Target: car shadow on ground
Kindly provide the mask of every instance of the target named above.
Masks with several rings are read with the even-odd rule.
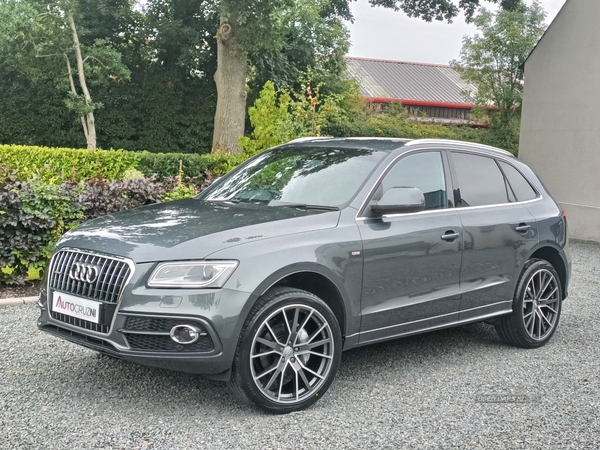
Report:
[[[182,413],[198,414],[198,405],[213,413],[218,412],[229,415],[255,409],[240,402],[229,390],[226,383],[209,380],[201,376],[142,366],[77,347],[77,357],[71,358],[72,368],[68,375],[71,390],[65,394],[94,399],[99,408],[119,402],[130,408],[141,408],[158,411],[177,410]],[[361,383],[364,379],[390,376],[402,370],[408,373],[419,369],[414,366],[455,363],[471,353],[475,355],[487,352],[490,347],[515,349],[503,344],[496,335],[492,326],[485,324],[474,324],[385,342],[354,349],[343,354],[338,376],[345,384]],[[50,368],[44,376],[55,377],[58,383],[67,382],[63,371],[54,373]],[[335,395],[344,395],[341,390]]]

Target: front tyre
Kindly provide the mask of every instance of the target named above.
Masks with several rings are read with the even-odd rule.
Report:
[[[311,293],[297,289],[277,287],[271,290],[260,299],[251,311],[242,330],[235,357],[230,385],[235,393],[270,413],[285,413],[302,410],[310,406],[323,396],[335,377],[341,359],[342,341],[340,327],[334,314],[325,302]]]
[[[549,341],[558,326],[562,304],[562,287],[557,272],[551,264],[544,260],[532,259],[527,262],[518,283],[513,304],[513,313],[498,320],[495,324],[496,331],[505,342],[522,348],[534,348],[541,347]]]

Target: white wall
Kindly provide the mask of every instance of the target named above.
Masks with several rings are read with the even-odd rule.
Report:
[[[567,214],[571,237],[600,241],[600,16],[600,0],[568,0],[526,63],[525,68],[525,84],[519,153],[519,157],[532,167]]]

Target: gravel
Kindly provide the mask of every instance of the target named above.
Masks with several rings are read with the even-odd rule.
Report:
[[[569,299],[565,303],[559,328],[549,344],[538,350],[522,350],[502,344],[489,324],[477,324],[384,343],[344,353],[338,376],[328,393],[309,410],[284,416],[271,416],[237,402],[224,384],[190,375],[143,367],[107,357],[39,332],[35,326],[37,306],[29,305],[0,309],[0,449],[80,449],[315,448],[575,448],[600,448],[600,345],[599,298],[600,244],[572,241],[573,273]]]

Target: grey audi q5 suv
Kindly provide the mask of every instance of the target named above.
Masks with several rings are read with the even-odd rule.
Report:
[[[457,141],[359,138],[305,138],[265,151],[234,169],[195,198],[141,207],[89,221],[65,234],[58,243],[42,285],[38,325],[41,330],[109,355],[146,365],[195,373],[229,382],[236,394],[270,412],[283,413],[307,408],[324,394],[335,377],[343,350],[395,338],[480,321],[491,322],[504,342],[531,349],[546,344],[556,331],[570,276],[566,217],[530,168],[503,150]]]

